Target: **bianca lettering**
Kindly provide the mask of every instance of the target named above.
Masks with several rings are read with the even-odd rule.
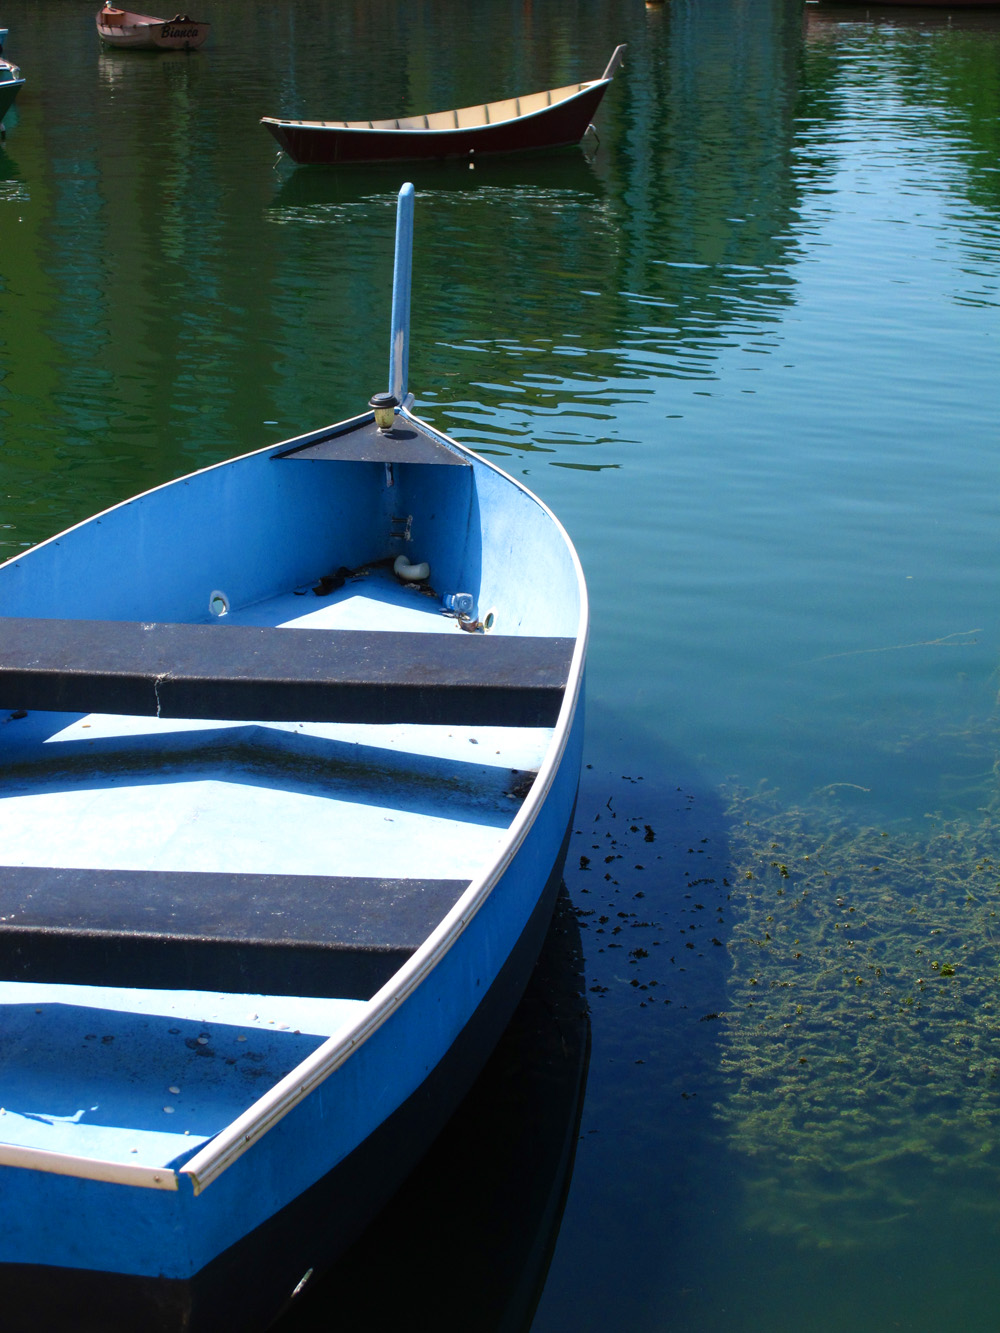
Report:
[[[179,38],[184,39],[195,38],[199,35],[197,27],[187,28],[176,28],[169,25],[165,25],[162,30],[161,36],[164,38]]]

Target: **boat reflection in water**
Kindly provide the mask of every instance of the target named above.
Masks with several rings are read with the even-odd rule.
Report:
[[[438,1333],[474,1329],[479,1333],[507,1333],[528,1328],[542,1290],[558,1233],[573,1167],[590,1052],[590,1029],[578,924],[567,893],[563,887],[537,967],[512,1022],[476,1084],[419,1167],[355,1246],[327,1273],[306,1286],[272,1333],[329,1333],[330,1329],[396,1330],[422,1321]]]
[[[606,186],[595,167],[600,149],[596,145],[594,153],[576,152],[541,158],[495,157],[473,166],[465,161],[432,161],[419,163],[407,174],[421,198],[431,195],[464,195],[483,189],[494,195],[500,189],[528,198],[563,193],[588,200],[604,196]],[[322,211],[397,194],[399,181],[398,164],[362,164],[346,173],[287,169],[280,154],[274,175],[276,187],[271,209],[273,215],[283,209]]]

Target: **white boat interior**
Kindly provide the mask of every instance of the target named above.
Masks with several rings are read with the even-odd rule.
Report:
[[[363,130],[439,131],[480,127],[512,120],[537,113],[591,88],[603,80],[595,80],[570,85],[560,88],[463,108],[406,117],[360,121],[330,120],[283,120],[282,123],[314,126],[320,128],[341,128]]]

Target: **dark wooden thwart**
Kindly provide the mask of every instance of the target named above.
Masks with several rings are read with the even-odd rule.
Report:
[[[468,881],[449,879],[382,879],[368,877],[76,869],[0,866],[0,978],[133,987],[213,990],[253,994],[284,994],[367,999],[388,980],[431,932],[467,887]]]
[[[488,634],[334,631],[211,624],[206,625],[0,617],[0,699],[4,708],[82,713],[98,712],[185,719],[530,726],[554,725],[566,686],[574,643],[572,639]]]

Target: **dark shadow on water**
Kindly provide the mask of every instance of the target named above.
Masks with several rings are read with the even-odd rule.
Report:
[[[851,809],[829,799],[800,807],[773,796],[712,789],[694,774],[672,785],[667,776],[684,770],[666,753],[623,773],[587,774],[565,877],[581,916],[592,1010],[592,1059],[573,1184],[533,1333],[588,1333],[625,1327],[638,1333],[834,1333],[838,1330],[965,1328],[981,1333],[995,1327],[996,1145],[995,939],[995,826],[933,823],[924,834],[855,823]],[[641,737],[626,752],[642,754]]]
[[[590,1022],[584,993],[579,931],[572,907],[563,889],[538,964],[515,1016],[479,1080],[419,1167],[367,1232],[326,1275],[314,1278],[274,1329],[276,1333],[317,1333],[321,1330],[392,1330],[419,1325],[440,1331],[473,1329],[487,1333],[528,1328],[546,1276],[573,1168],[589,1055]]]
[[[731,1163],[714,1114],[729,965],[729,829],[722,800],[690,763],[675,753],[652,753],[642,736],[617,747],[628,759],[615,771],[602,764],[586,770],[566,866],[566,881],[580,919],[592,1016],[592,1057],[576,1168],[556,1255],[533,1328],[551,1333],[573,1330],[696,1328],[691,1312],[711,1306],[718,1293],[718,1260],[735,1211]]]

